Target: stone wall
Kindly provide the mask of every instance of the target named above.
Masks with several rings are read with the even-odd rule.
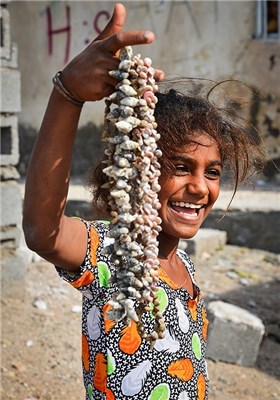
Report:
[[[21,247],[22,234],[21,230],[22,208],[22,201],[19,184],[18,185],[19,174],[16,168],[19,159],[18,115],[21,109],[20,75],[17,62],[17,45],[11,42],[10,27],[10,16],[6,2],[1,2],[0,14],[1,28],[1,42],[0,53],[1,65],[0,69],[1,81],[1,113],[0,117],[1,135],[1,227],[0,235],[1,247],[1,281],[2,291],[3,295],[15,293],[15,283],[19,285],[18,290],[23,287],[22,283],[24,278],[25,268],[27,261],[25,252]]]
[[[156,33],[156,42],[148,47],[139,49],[144,56],[152,56],[154,65],[164,69],[168,76],[179,75],[220,80],[227,78],[239,79],[255,89],[249,90],[244,86],[236,85],[227,89],[233,98],[232,102],[262,133],[270,159],[276,160],[280,158],[279,133],[280,88],[279,84],[280,68],[280,54],[279,41],[267,41],[255,38],[256,24],[256,1],[161,1],[123,1],[127,8],[127,18],[125,29],[150,29]],[[18,43],[19,53],[19,66],[22,76],[22,111],[19,118],[20,146],[21,150],[20,171],[25,172],[35,133],[38,130],[52,85],[51,79],[55,72],[61,69],[71,58],[85,47],[100,31],[108,20],[115,2],[109,1],[51,1],[29,2],[11,1],[9,5],[13,40]],[[98,153],[98,148],[93,148],[90,155],[84,153],[85,142],[92,131],[92,123],[100,128],[103,118],[104,102],[99,102],[94,104],[87,104],[83,111],[80,126],[87,135],[78,135],[76,147],[79,157],[74,160],[74,173],[84,173],[82,159],[89,165]],[[254,103],[250,106],[247,104],[253,99]]]

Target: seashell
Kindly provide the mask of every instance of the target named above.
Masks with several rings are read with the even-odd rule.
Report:
[[[141,294],[133,287],[129,286],[127,289],[127,290],[129,293],[129,295],[137,299],[140,299],[141,298]]]
[[[152,105],[150,104],[155,102],[155,98],[156,98],[153,92],[149,90],[148,90],[144,92],[143,96],[149,106],[150,106]]]
[[[160,158],[162,155],[162,151],[160,149],[156,149],[154,153],[155,157]]]
[[[154,78],[153,77],[155,72],[154,68],[150,67],[149,67],[147,71],[151,78],[149,78],[153,80],[154,83]]]
[[[127,311],[127,316],[135,322],[137,322],[135,323],[139,322],[139,318],[134,308],[129,308]]]
[[[127,46],[122,49],[121,48],[120,55],[120,61],[127,60],[131,60],[133,55],[132,47],[131,46]]]
[[[139,124],[140,126],[141,120],[133,116],[130,116],[125,119],[123,120],[129,123],[133,126],[133,128],[137,127]]]
[[[160,324],[159,326],[159,330],[158,335],[160,340],[161,339],[165,338],[165,332],[164,334],[165,330],[165,325],[161,326]]]
[[[139,106],[143,107],[147,107],[147,103],[145,99],[144,98],[140,98],[138,103],[139,105]]]
[[[121,198],[117,198],[116,197],[115,202],[119,207],[122,206],[126,205],[126,204],[129,200],[128,201],[127,197],[119,197]]]
[[[138,103],[138,99],[135,97],[124,97],[120,100],[119,104],[126,106],[132,107],[132,108],[136,107],[136,106]]]
[[[118,302],[122,300],[125,300],[126,296],[122,293],[119,293],[116,298],[116,302],[117,300]]]
[[[117,227],[119,228],[114,228],[110,230],[110,237],[115,238],[119,237],[122,234],[128,234],[129,231],[128,228],[124,227]]]
[[[139,146],[138,142],[132,140],[128,140],[124,142],[120,145],[121,149],[126,150],[134,150],[139,148]]]
[[[151,337],[154,341],[158,339],[159,337],[158,333],[155,331],[154,330],[151,334]]]
[[[146,82],[146,79],[142,78],[138,78],[138,80],[137,80],[139,85],[142,86],[144,86]]]
[[[114,160],[117,166],[121,168],[125,168],[130,167],[130,162],[124,157],[116,156],[115,155]]]
[[[111,193],[111,196],[115,198],[119,198],[126,197],[127,195],[127,193],[123,190],[111,190],[110,195]]]
[[[121,80],[122,80],[129,77],[129,74],[127,72],[119,70],[111,70],[110,72],[109,70],[109,75],[116,79]]]
[[[124,84],[120,86],[119,85],[119,90],[120,90],[127,96],[136,96],[137,94],[137,92],[132,88],[134,87]]]
[[[134,277],[131,279],[131,283],[133,283],[134,287],[141,289],[143,288],[143,283],[138,279]]]
[[[119,64],[118,69],[119,67],[119,70],[129,71],[130,68],[132,64],[132,60],[129,59],[126,59],[122,60]]]
[[[133,128],[133,127],[129,122],[122,120],[118,122],[115,125],[118,130],[119,131],[125,133],[129,133]]]
[[[121,310],[122,308],[119,302],[113,300],[109,300],[108,303],[109,307],[110,306],[115,310]]]
[[[156,182],[154,182],[152,186],[152,190],[155,192],[159,192],[161,190],[161,186]]]
[[[118,179],[116,182],[116,188],[120,189],[124,189],[128,187],[129,186],[127,182],[125,181],[127,180],[122,179]]]
[[[150,291],[146,289],[144,289],[142,293],[143,300],[144,298],[147,302],[152,303],[153,301],[153,297],[151,295]]]
[[[156,129],[154,110],[157,100],[154,94],[156,86],[154,75],[155,71],[151,66],[151,59],[147,58],[143,60],[140,54],[133,56],[131,46],[121,50],[118,70],[113,71],[109,74],[119,81],[115,87],[115,92],[106,99],[104,132],[102,136],[107,143],[106,156],[106,163],[103,169],[104,174],[108,176],[108,181],[104,186],[108,191],[108,206],[111,210],[112,218],[109,235],[114,239],[114,243],[110,248],[112,252],[110,260],[116,264],[116,274],[111,280],[119,290],[113,295],[111,316],[117,320],[122,319],[127,323],[130,319],[136,321],[138,329],[142,336],[153,343],[157,338],[162,336],[165,329],[163,319],[156,305],[153,306],[154,314],[154,332],[147,334],[141,322],[141,317],[149,303],[155,304],[157,292],[158,270],[159,265],[157,236],[161,229],[160,225],[161,220],[158,214],[160,203],[157,197],[157,192],[161,189],[158,180],[160,173],[160,166],[158,162],[161,152],[156,146],[160,136]]]
[[[112,122],[117,122],[118,117],[119,119],[120,113],[120,112],[118,108],[115,108],[106,115],[106,119]]]
[[[115,91],[117,92],[113,92],[108,98],[108,100],[109,100],[113,103],[114,103],[118,104],[121,100],[125,98],[127,96],[121,91]]]
[[[147,128],[149,123],[147,122],[149,121],[143,120],[142,119],[140,126],[143,128]]]
[[[130,212],[132,208],[130,204],[125,204],[124,206],[123,204],[122,211],[125,213]],[[158,227],[157,228],[158,230]]]
[[[131,80],[136,79],[138,78],[138,74],[134,69],[130,69],[129,74],[129,75],[131,79]]]
[[[147,71],[143,69],[142,68],[139,72],[139,78],[142,78],[144,80],[144,84],[146,85],[147,77],[148,79]],[[138,82],[139,84],[139,79]]]
[[[125,135],[116,135],[113,137],[108,139],[108,142],[111,144],[120,144],[125,141],[127,136]]]
[[[147,57],[145,58],[144,59],[144,64],[149,67],[152,65],[152,61],[151,58]]]
[[[118,117],[125,118],[129,117],[127,116],[132,116],[134,112],[134,109],[132,107],[124,106],[120,106],[118,109],[118,115],[119,113]]]

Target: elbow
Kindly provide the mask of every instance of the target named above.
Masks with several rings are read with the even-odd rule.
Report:
[[[37,232],[36,225],[35,227],[32,223],[28,222],[24,219],[23,220],[22,225],[25,241],[28,248],[33,251],[37,253],[40,246],[39,239],[39,235],[38,237]]]
[[[46,254],[51,253],[55,251],[55,235],[51,235],[47,232],[46,232],[44,228],[35,223],[30,222],[30,220],[23,219],[22,226],[26,244],[28,248],[43,257],[45,253]]]

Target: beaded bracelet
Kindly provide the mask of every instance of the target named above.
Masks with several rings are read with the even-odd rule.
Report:
[[[57,72],[52,81],[54,86],[57,91],[69,101],[76,105],[77,106],[82,107],[84,103],[84,102],[78,100],[65,88],[60,79],[61,70],[58,72]]]

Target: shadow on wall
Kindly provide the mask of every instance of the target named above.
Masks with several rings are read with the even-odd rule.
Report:
[[[76,176],[86,175],[91,168],[98,162],[100,156],[103,152],[103,142],[100,140],[101,136],[101,127],[91,123],[90,123],[78,129],[78,132],[74,148],[71,175]],[[22,176],[25,176],[34,144],[36,140],[37,132],[34,128],[21,125],[19,127],[19,135],[20,157],[18,168],[19,172]]]
[[[275,280],[271,282],[259,285],[247,286],[245,290],[238,290],[227,292],[219,296],[220,300],[243,308],[256,315],[261,319],[265,326],[265,334],[262,342],[260,348],[255,366],[262,371],[276,378],[280,378],[280,316],[279,312],[280,296],[280,281]],[[206,295],[205,298],[206,302],[210,302]]]

